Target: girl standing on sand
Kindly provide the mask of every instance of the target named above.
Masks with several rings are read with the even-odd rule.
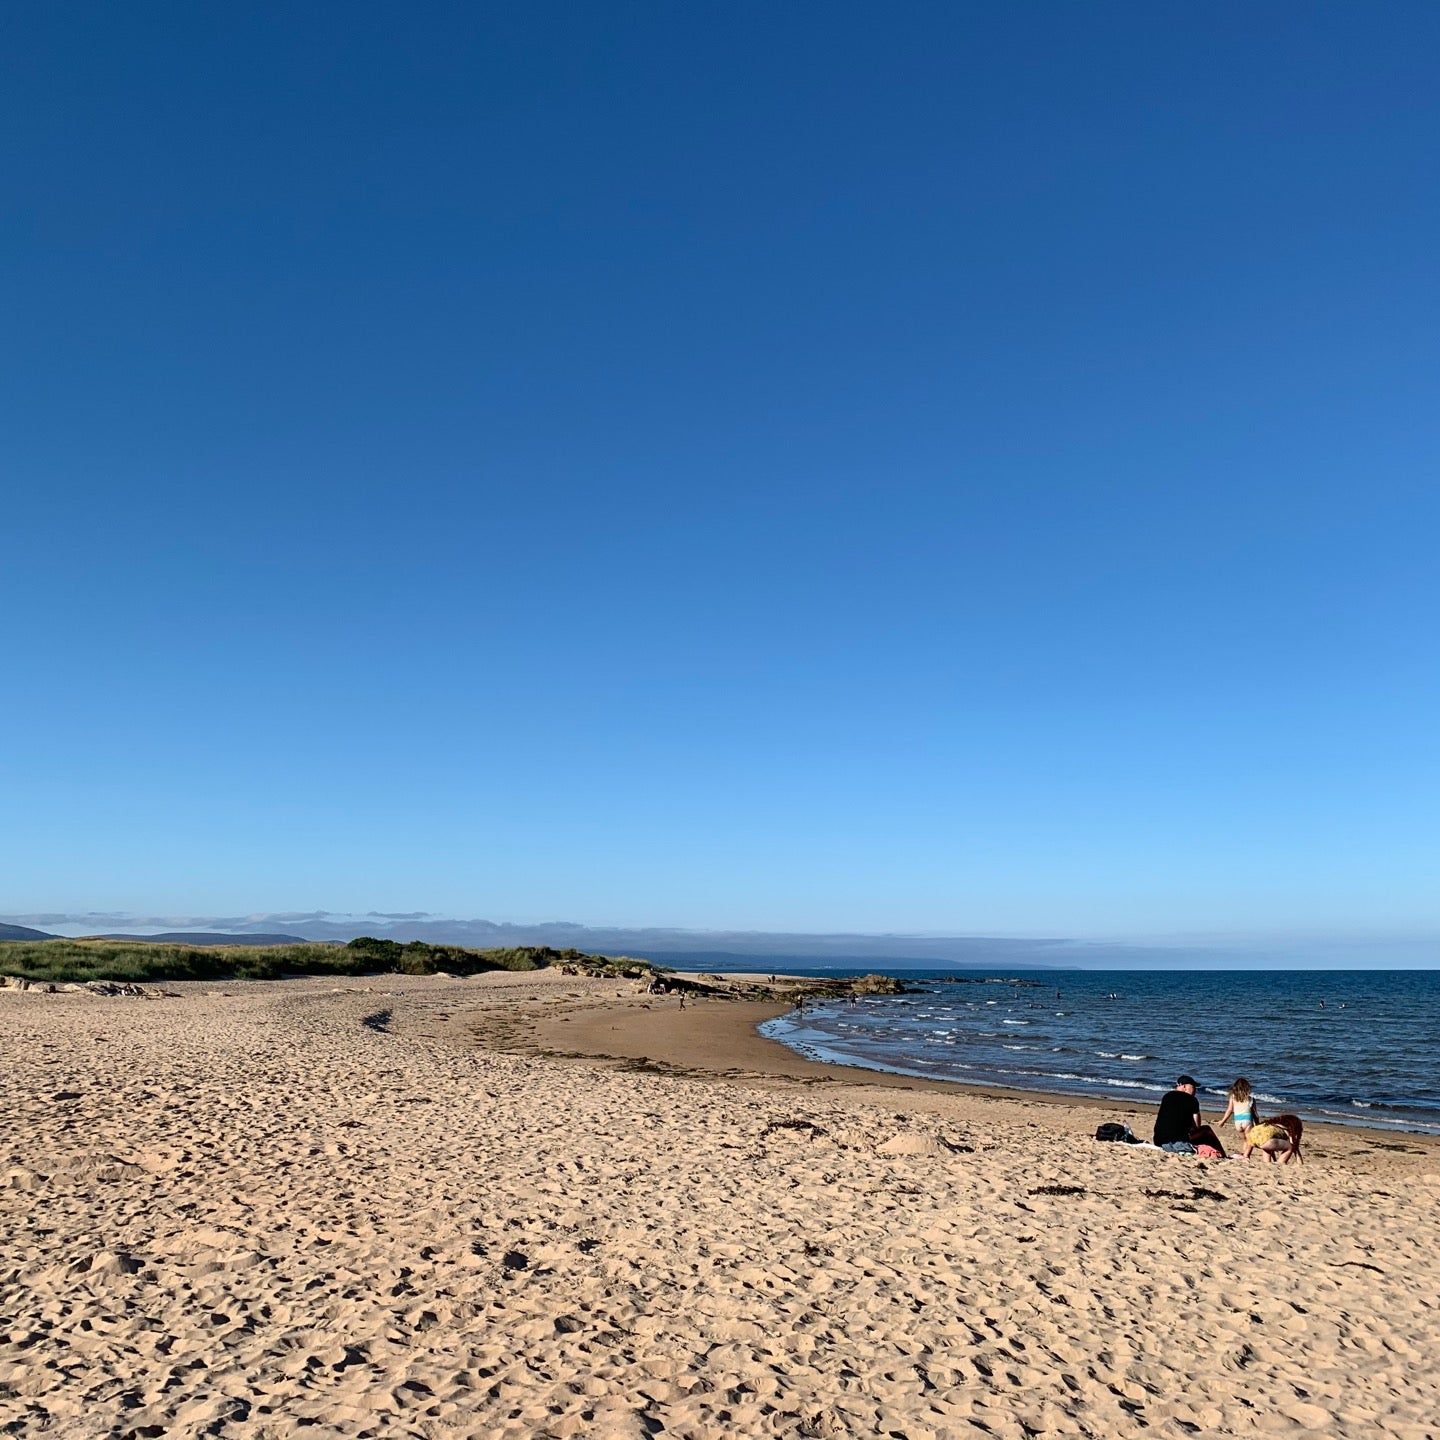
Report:
[[[1222,1127],[1227,1119],[1232,1119],[1241,1142],[1245,1142],[1249,1130],[1259,1119],[1250,1082],[1243,1076],[1237,1078],[1229,1091],[1227,1107],[1218,1124]]]

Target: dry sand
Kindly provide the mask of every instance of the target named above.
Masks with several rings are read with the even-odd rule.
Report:
[[[1313,1127],[1305,1167],[1199,1162],[1091,1142],[1093,1107],[876,1078],[802,1061],[752,1035],[753,1007],[640,998],[637,985],[540,974],[459,982],[405,979],[177,987],[169,1000],[0,993],[0,1068],[7,1096],[0,1156],[0,1433],[66,1436],[905,1436],[1437,1436],[1440,1432],[1439,1148],[1424,1141]]]

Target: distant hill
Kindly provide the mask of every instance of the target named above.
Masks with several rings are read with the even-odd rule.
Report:
[[[287,934],[232,934],[216,932],[185,932],[181,931],[139,935],[131,934],[106,934],[90,937],[96,939],[142,941],[200,946],[273,946],[310,943],[303,937]],[[13,938],[43,938],[39,932],[29,932],[29,936],[17,935]]]
[[[233,924],[238,931],[276,923],[300,932],[309,942],[323,939],[347,942],[359,933],[397,940],[482,948],[537,946],[643,957],[654,955],[745,955],[758,957],[765,966],[781,955],[790,963],[809,957],[817,966],[878,968],[900,965],[906,968],[945,967],[952,964],[1007,969],[1025,966],[1130,965],[1148,953],[1168,964],[1159,952],[1119,946],[1096,947],[1063,939],[883,934],[704,931],[669,928],[592,927],[573,922],[517,924],[476,919],[454,919],[410,913],[347,915],[331,912],[280,912],[231,921],[196,917],[193,924]]]
[[[28,927],[4,923],[0,923],[0,940],[46,940],[58,938],[52,934]]]
[[[816,970],[866,973],[877,969],[950,972],[972,969],[990,972],[998,968],[1025,970],[1044,968],[1035,961],[1000,960],[992,963],[936,960],[932,957],[887,954],[840,953],[829,955],[725,951],[661,950],[642,946],[626,952],[672,969],[691,972],[778,973],[804,973]]]

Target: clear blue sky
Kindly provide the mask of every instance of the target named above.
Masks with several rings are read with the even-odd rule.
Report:
[[[511,920],[1109,936],[1197,932],[1440,933],[1440,490],[1440,8],[1434,5],[656,4],[603,5],[13,5],[5,11],[0,397],[0,910],[422,909]]]

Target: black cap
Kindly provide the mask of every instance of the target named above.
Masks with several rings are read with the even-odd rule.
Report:
[[[1183,1074],[1178,1077],[1176,1083],[1177,1087],[1187,1085],[1195,1086],[1198,1082],[1192,1077],[1187,1074]]]

